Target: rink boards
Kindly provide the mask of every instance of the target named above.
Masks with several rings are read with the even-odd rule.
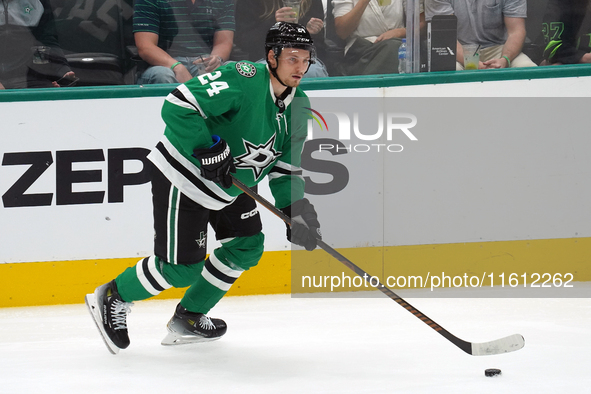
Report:
[[[505,273],[507,285],[511,273],[533,280],[532,273],[553,275],[572,273],[574,282],[590,281],[591,217],[588,205],[591,195],[591,159],[587,152],[591,139],[582,116],[589,104],[590,77],[423,84],[396,87],[395,81],[385,88],[311,89],[311,106],[327,120],[328,130],[311,125],[312,141],[323,139],[325,152],[317,143],[304,164],[304,173],[315,185],[306,195],[319,210],[326,241],[379,279],[433,275],[498,279]],[[81,302],[82,296],[150,253],[152,236],[150,191],[141,162],[163,132],[160,110],[165,93],[143,97],[140,88],[100,97],[89,88],[88,98],[18,98],[11,102],[0,102],[2,116],[0,189],[3,199],[0,214],[0,268],[0,306],[44,305]],[[302,279],[352,275],[320,250],[293,259],[282,222],[262,211],[267,249],[259,265],[242,276],[229,293],[235,295],[331,291],[335,286],[304,286]],[[416,123],[411,129],[414,141],[404,131],[384,140],[367,140],[377,125],[370,122],[362,140],[342,139],[342,126],[330,106],[337,102],[336,97],[358,97],[356,104],[363,117],[377,107],[376,116],[390,112],[415,116]],[[158,297],[179,298],[184,290],[170,289]],[[260,192],[270,197],[265,183]],[[353,123],[354,113],[343,110]]]

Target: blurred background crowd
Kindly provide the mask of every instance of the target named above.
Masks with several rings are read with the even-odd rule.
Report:
[[[264,40],[267,30],[277,21],[297,22],[306,27],[315,40],[318,60],[308,72],[306,78],[324,78],[411,72],[404,60],[405,40],[411,32],[406,30],[408,10],[419,10],[418,26],[420,41],[420,72],[437,71],[457,72],[466,69],[533,67],[591,62],[590,45],[591,29],[589,0],[1,0],[0,11],[0,89],[43,88],[81,86],[136,85],[159,83],[181,83],[200,74],[211,72],[226,62],[244,60],[264,62]],[[431,67],[432,56],[440,55],[432,45],[446,39],[450,58],[442,68]],[[437,26],[448,27],[443,33]]]

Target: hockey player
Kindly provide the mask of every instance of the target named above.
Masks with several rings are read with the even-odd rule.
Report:
[[[319,223],[314,208],[304,196],[304,183],[300,167],[301,153],[306,135],[305,122],[292,126],[291,104],[295,97],[308,98],[298,85],[314,59],[315,51],[311,37],[303,26],[279,21],[268,32],[266,40],[267,65],[244,62],[230,63],[178,86],[165,100],[162,110],[162,117],[166,125],[163,137],[148,157],[153,164],[152,187],[155,236],[154,255],[143,259],[110,282],[98,287],[93,294],[86,295],[86,303],[109,350],[114,354],[130,345],[126,317],[133,301],[148,299],[171,287],[189,287],[167,325],[168,333],[161,344],[170,345],[215,340],[225,334],[227,328],[224,320],[207,317],[207,313],[226,293],[242,272],[256,265],[262,256],[264,236],[260,219],[255,202],[232,184],[231,174],[249,186],[255,186],[267,175],[276,206],[292,217],[301,217],[306,225],[294,223],[287,231],[287,237],[292,242],[312,251],[320,238]],[[206,258],[207,223],[212,226],[221,245]]]

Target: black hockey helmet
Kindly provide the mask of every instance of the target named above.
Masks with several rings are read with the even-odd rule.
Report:
[[[303,49],[310,52],[310,63],[314,63],[316,55],[315,47],[312,39],[306,28],[302,25],[296,23],[280,22],[276,22],[269,30],[266,37],[265,46],[265,53],[267,57],[269,50],[273,50],[276,59],[280,56],[281,52],[284,48],[290,48]]]

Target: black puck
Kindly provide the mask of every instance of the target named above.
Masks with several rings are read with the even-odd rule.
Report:
[[[499,369],[491,368],[485,370],[485,376],[490,377],[497,376],[501,374],[501,370]]]

